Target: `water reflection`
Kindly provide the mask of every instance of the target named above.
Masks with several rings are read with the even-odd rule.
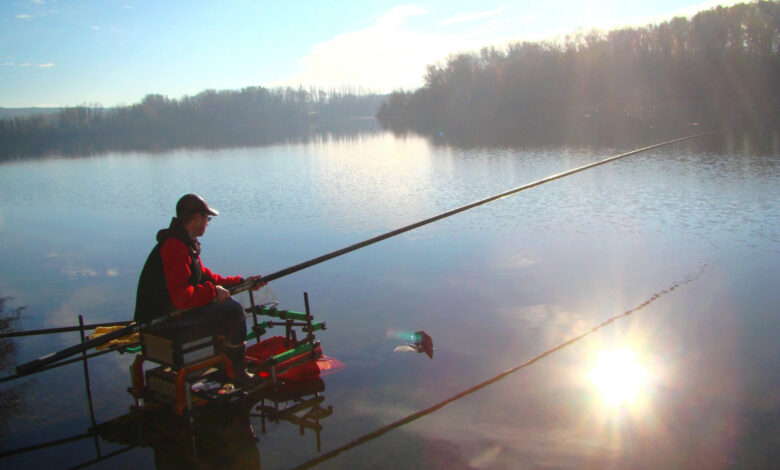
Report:
[[[379,124],[374,118],[347,118],[322,121],[308,125],[300,125],[293,128],[273,129],[269,127],[237,131],[232,125],[229,132],[209,128],[188,136],[167,132],[157,132],[128,135],[120,135],[109,132],[97,132],[87,136],[78,136],[62,141],[41,136],[36,139],[30,139],[29,145],[25,147],[3,149],[0,161],[32,159],[44,159],[52,156],[74,158],[115,152],[126,153],[145,152],[157,154],[179,149],[221,149],[268,146],[283,143],[300,143],[315,142],[327,138],[350,140],[364,134],[375,134],[380,132]]]
[[[324,404],[325,383],[320,377],[308,380],[285,384],[250,395],[236,404],[215,403],[199,408],[187,417],[173,412],[170,407],[150,405],[131,408],[128,413],[92,427],[85,432],[68,437],[2,452],[2,458],[59,446],[66,446],[75,442],[93,440],[94,451],[80,451],[82,459],[94,453],[94,458],[80,463],[80,467],[108,461],[135,448],[148,448],[152,450],[154,467],[158,469],[230,469],[241,470],[260,469],[262,444],[254,429],[259,419],[262,436],[269,432],[269,423],[296,426],[304,439],[307,431],[315,437],[313,447],[320,452],[323,421],[333,413],[333,406]]]
[[[4,386],[0,391],[0,436],[6,435],[12,427],[11,423],[14,416],[24,405],[22,398],[26,384],[17,384],[9,386]],[[19,320],[24,307],[7,308],[6,303],[11,299],[0,296],[0,335],[12,333]],[[15,360],[18,345],[9,337],[0,336],[0,373],[6,374]]]
[[[638,402],[646,398],[648,389],[651,385],[653,377],[648,368],[633,352],[628,346],[618,348],[599,351],[592,367],[587,374],[588,379],[596,389],[605,404],[609,407],[621,407],[630,408],[644,406]]]
[[[758,464],[769,461],[777,433],[777,311],[779,202],[778,157],[735,142],[734,153],[700,141],[642,155],[528,192],[302,272],[273,285],[282,299],[310,290],[329,318],[328,351],[350,366],[327,385],[335,410],[322,431],[324,451],[439,401],[556,344],[645,298],[704,261],[711,264],[707,277],[624,323],[637,325],[636,339],[619,341],[628,332],[616,323],[614,338],[599,339],[606,330],[540,364],[342,456],[333,465],[346,467],[369,461],[377,467],[427,464],[487,468],[608,466],[629,468],[634,461],[659,468],[685,468],[715,460]],[[1,258],[0,288],[36,308],[23,327],[70,324],[79,312],[92,322],[127,319],[150,234],[167,222],[170,203],[193,187],[202,188],[224,212],[208,244],[214,269],[245,274],[267,273],[385,231],[616,152],[578,147],[461,147],[449,141],[379,134],[356,139],[225,151],[178,151],[163,155],[115,154],[106,157],[4,164],[0,170]],[[43,377],[29,398],[36,408],[15,421],[17,427],[3,446],[15,446],[86,429],[80,382],[65,371]],[[638,395],[647,397],[646,413],[630,415],[628,405],[608,406],[587,378],[601,350],[627,346],[647,369],[660,364],[660,378]],[[298,441],[295,427],[282,421],[260,440],[264,467],[289,467],[315,453],[314,435]],[[97,363],[98,417],[117,416],[125,406],[127,359],[113,356]],[[391,328],[424,330],[436,338],[436,359],[391,352],[398,343],[386,336]],[[61,345],[42,341],[20,345],[20,359],[36,357]],[[148,449],[120,459],[125,465],[151,454]],[[38,455],[21,463],[44,465],[55,460]],[[249,419],[259,436],[260,421]],[[73,462],[74,451],[58,462]]]
[[[319,393],[325,391],[325,383],[320,377],[303,382],[297,383],[274,389],[264,395],[259,405],[255,406],[255,412],[250,416],[261,418],[262,433],[266,434],[267,430],[266,421],[273,423],[287,422],[298,427],[302,437],[306,430],[313,431],[316,437],[316,449],[319,453],[322,447],[321,434],[323,428],[321,421],[333,413],[333,406],[322,407],[325,397]]]

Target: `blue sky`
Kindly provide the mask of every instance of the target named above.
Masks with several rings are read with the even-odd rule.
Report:
[[[609,28],[627,24],[642,25],[736,1],[691,0],[623,1],[550,0],[542,1],[424,1],[405,3],[381,0],[304,1],[256,0],[187,1],[167,0],[1,0],[0,9],[0,107],[99,105],[108,106],[138,102],[145,94],[157,93],[176,98],[208,89],[236,89],[248,86],[358,87],[366,91],[387,92],[400,88],[413,89],[421,86],[426,65],[445,60],[448,55],[492,45],[500,47],[512,41],[548,39],[580,29]]]

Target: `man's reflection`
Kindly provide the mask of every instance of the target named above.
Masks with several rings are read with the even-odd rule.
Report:
[[[261,462],[258,441],[250,419],[260,417],[264,434],[266,420],[273,422],[286,421],[300,427],[302,433],[305,428],[316,432],[318,452],[320,448],[320,420],[332,414],[332,407],[325,408],[321,406],[325,398],[320,394],[326,389],[321,377],[294,384],[294,386],[284,385],[248,398],[237,404],[214,404],[196,409],[191,417],[180,416],[163,407],[152,407],[132,408],[130,413],[98,426],[95,431],[105,440],[114,443],[153,448],[156,469],[261,469]]]

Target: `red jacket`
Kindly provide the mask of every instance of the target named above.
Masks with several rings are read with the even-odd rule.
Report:
[[[134,320],[138,322],[144,323],[179,309],[198,307],[206,305],[216,297],[216,285],[227,287],[243,282],[243,278],[239,276],[224,277],[212,272],[203,266],[200,259],[200,246],[198,240],[192,240],[175,218],[171,222],[170,227],[159,231],[157,235],[157,243],[149,255],[140,275],[137,292]]]
[[[167,287],[171,302],[176,309],[191,308],[206,305],[216,297],[215,285],[226,287],[242,283],[244,279],[240,276],[224,277],[211,271],[201,263],[199,255],[194,255],[197,259],[197,263],[201,268],[201,283],[192,285],[189,281],[193,276],[190,254],[191,249],[176,237],[169,237],[163,244],[160,250]]]

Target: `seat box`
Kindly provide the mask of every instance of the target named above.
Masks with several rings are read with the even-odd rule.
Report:
[[[141,333],[141,342],[143,349],[143,354],[146,359],[178,369],[216,355],[216,346],[218,339],[209,328],[187,328],[189,329],[146,332]]]

